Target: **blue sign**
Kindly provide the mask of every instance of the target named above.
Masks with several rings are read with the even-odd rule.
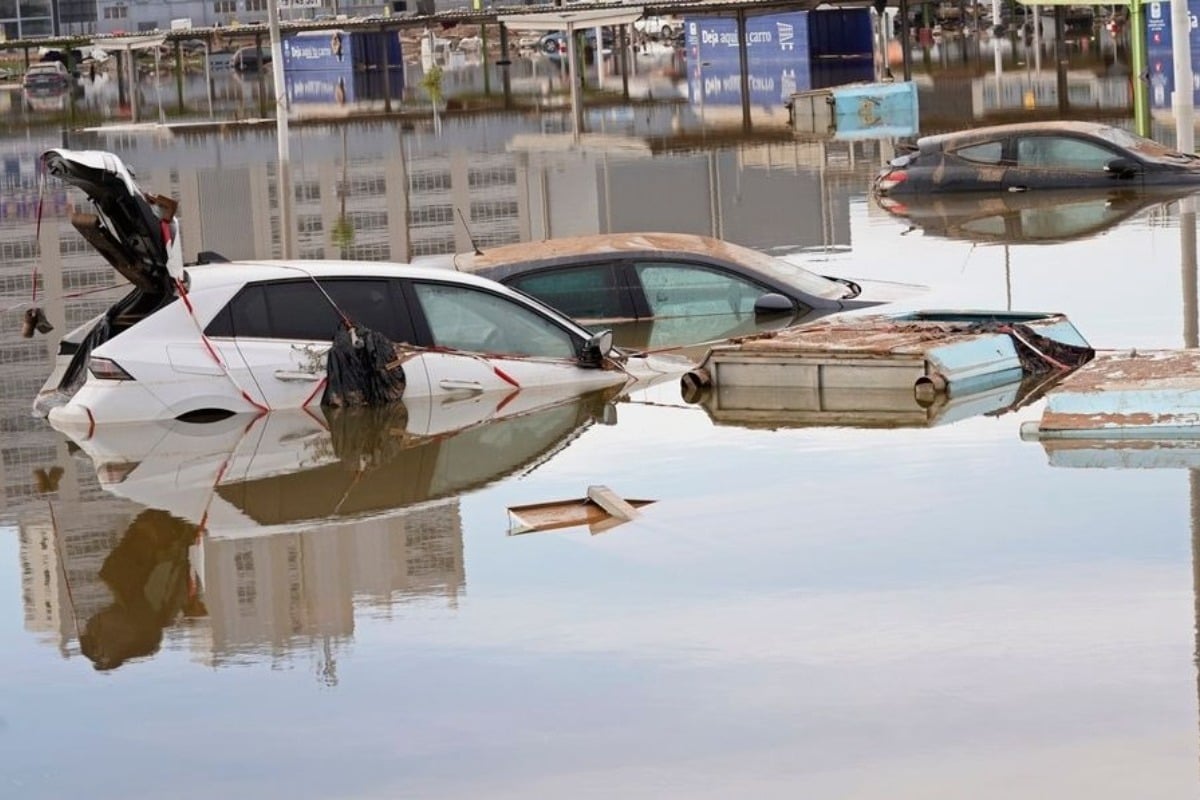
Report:
[[[1146,20],[1147,54],[1151,105],[1156,108],[1170,108],[1175,87],[1174,79],[1173,34],[1169,2],[1152,2],[1146,4]],[[1200,0],[1188,0],[1188,9],[1191,28],[1189,38],[1193,76],[1193,102],[1200,105],[1200,82],[1195,71],[1200,67],[1200,28],[1197,23],[1200,18]]]
[[[808,12],[788,12],[747,18],[746,23],[746,43],[750,104],[777,108],[782,106],[794,92],[812,88],[808,27]],[[689,100],[694,104],[741,105],[741,77],[736,19],[697,17],[685,19],[685,38],[688,67]]]
[[[809,62],[808,12],[799,11],[746,18],[746,45],[748,58],[751,64],[767,61]],[[705,17],[690,17],[685,20],[685,42],[689,59],[711,62],[724,61],[738,62],[739,42],[736,19]]]
[[[287,72],[307,71],[330,72],[350,72],[354,66],[351,52],[352,38],[344,31],[336,30],[297,33],[284,39],[282,45],[284,67]]]

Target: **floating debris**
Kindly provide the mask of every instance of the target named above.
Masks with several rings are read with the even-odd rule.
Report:
[[[712,386],[805,388],[817,392],[845,389],[909,390],[923,403],[931,403],[940,395],[956,396],[1022,380],[1025,376],[1064,374],[1093,358],[1094,352],[1066,316],[1060,314],[980,311],[924,311],[899,315],[877,315],[830,320],[745,338],[730,344],[713,347],[698,367],[682,377],[685,398],[692,400]]]
[[[1022,438],[1029,440],[1068,438],[1117,439],[1200,438],[1200,351],[1134,351],[1102,353],[1091,363],[1072,374],[1047,394],[1047,403],[1041,421],[1026,423],[1021,430]]]
[[[638,509],[656,501],[636,499],[622,499],[606,486],[590,486],[584,498],[573,499],[510,507],[508,511],[510,519],[509,535],[517,535],[532,532],[587,525],[593,534],[600,533],[637,517]]]

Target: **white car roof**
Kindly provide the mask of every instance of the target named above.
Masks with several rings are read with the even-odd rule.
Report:
[[[590,331],[543,303],[490,279],[444,267],[373,261],[310,260],[275,261],[262,261],[222,262],[187,266],[192,291],[240,285],[254,282],[312,277],[319,278],[351,277],[358,278],[382,277],[387,278],[432,279],[442,282],[483,288],[515,299],[524,304],[536,305],[548,315],[554,317],[586,337]]]

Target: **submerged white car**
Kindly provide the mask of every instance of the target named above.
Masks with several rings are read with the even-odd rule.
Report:
[[[582,389],[601,388],[688,368],[680,359],[633,357],[612,348],[610,332],[593,333],[541,303],[487,279],[440,269],[374,262],[309,261],[182,264],[173,202],[141,191],[124,165],[112,154],[94,151],[50,150],[42,156],[48,172],[82,189],[92,199],[96,215],[74,215],[71,222],[135,288],[103,315],[63,338],[56,369],[34,402],[56,428],[92,430],[96,425],[157,419],[196,419],[242,412],[297,408],[320,404],[326,381],[326,358],[336,332],[349,326],[376,331],[399,344],[407,398],[569,385]]]

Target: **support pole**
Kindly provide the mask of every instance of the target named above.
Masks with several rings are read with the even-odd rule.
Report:
[[[1138,134],[1149,137],[1150,133],[1150,116],[1147,53],[1144,8],[1140,0],[1135,0],[1129,4],[1130,13],[1129,20],[1131,44],[1131,67],[1133,82],[1135,121],[1135,129]],[[1186,41],[1190,41],[1190,37],[1182,37]],[[1190,25],[1184,29],[1190,31]]]
[[[507,25],[499,22],[499,39],[500,59],[498,63],[501,68],[502,87],[505,109],[512,109],[512,93],[510,69],[511,65]]]
[[[628,26],[622,25],[618,27],[619,35],[619,47],[620,57],[619,66],[621,74],[622,84],[622,95],[625,102],[630,100],[628,73],[629,59],[629,47]]]
[[[488,53],[488,45],[487,28],[486,24],[480,23],[480,30],[481,51],[483,75],[484,95],[490,97],[492,92],[491,87],[491,66]]]
[[[139,106],[140,96],[138,84],[137,65],[135,51],[127,48],[130,92],[130,104],[132,116],[132,122],[137,123],[139,120]]]
[[[259,91],[259,113],[260,117],[265,117],[267,113],[267,102],[265,85],[264,81],[265,65],[263,56],[262,39],[262,34],[256,34],[255,39],[257,66],[257,83]],[[275,17],[278,18],[278,11],[276,5],[277,0],[268,0],[268,8],[275,8]]]
[[[567,43],[568,79],[569,77],[574,141],[579,141],[583,126],[583,115],[577,74],[578,68],[576,57],[576,51],[575,30],[573,25],[568,21],[565,36]]]
[[[594,30],[595,39],[594,52],[594,58],[597,74],[597,89],[602,91],[604,86],[605,70],[603,47],[603,29],[598,26]]]
[[[181,113],[185,110],[184,97],[184,66],[182,54],[182,44],[180,40],[175,40],[174,45],[175,75],[176,79],[177,103],[177,110]]]
[[[740,83],[743,130],[749,132],[752,126],[751,115],[750,90],[746,20],[746,15],[744,9],[739,8],[736,14],[740,76]]]
[[[118,101],[119,108],[127,104],[127,95],[128,91],[125,58],[125,54],[118,49],[114,55],[116,62]]]
[[[1057,4],[1054,8],[1055,22],[1055,41],[1054,45],[1056,65],[1056,89],[1058,101],[1058,109],[1060,113],[1066,113],[1069,108],[1069,100],[1067,78],[1067,68],[1068,64],[1063,33],[1065,26],[1065,8]]]
[[[902,49],[903,81],[912,81],[912,65],[910,48],[911,40],[911,35],[908,0],[899,0],[899,12],[901,16],[901,32],[900,36]]]
[[[1175,119],[1176,135],[1176,149],[1184,153],[1195,153],[1193,71],[1189,36],[1176,36],[1172,33],[1172,40],[1175,90],[1172,101]],[[1171,2],[1172,31],[1190,31],[1189,6],[1183,2]],[[1193,209],[1193,249],[1195,234]]]
[[[214,117],[213,88],[213,84],[211,74],[211,41],[206,37],[204,46],[205,70],[205,79],[208,113],[210,119]]]
[[[280,216],[281,258],[288,259],[293,258],[292,247],[293,232],[292,219],[292,186],[290,178],[290,159],[287,103],[277,0],[268,0],[268,18],[272,57],[273,88],[275,100],[277,142],[278,151],[277,188]],[[261,76],[261,34],[258,38],[260,57],[259,63]]]

